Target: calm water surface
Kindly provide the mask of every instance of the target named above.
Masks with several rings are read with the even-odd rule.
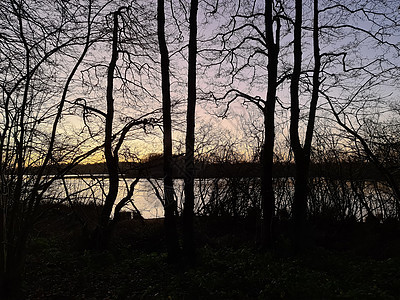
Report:
[[[363,186],[364,204],[357,200],[360,194],[354,194],[350,187],[350,183],[346,182],[341,186],[337,184],[327,184],[323,182],[317,189],[318,192],[311,194],[310,211],[316,205],[317,210],[336,198],[337,203],[345,203],[344,210],[351,208],[351,212],[343,211],[344,215],[350,213],[360,219],[366,216],[367,212],[364,205],[368,205],[374,212],[388,216],[390,211],[393,211],[393,195],[389,191],[385,191],[382,187],[376,188],[377,183],[367,182]],[[199,212],[210,201],[224,201],[233,195],[240,195],[245,198],[246,206],[260,201],[259,184],[254,184],[259,179],[235,179],[234,184],[227,185],[228,179],[195,179],[195,211]],[[72,201],[90,203],[94,201],[100,205],[104,202],[108,188],[108,177],[100,175],[96,177],[82,176],[83,177],[71,176],[66,177],[64,181],[60,180],[48,191],[47,198],[56,200],[65,199],[67,193]],[[146,179],[141,179],[136,186],[131,202],[123,209],[134,211],[134,206],[138,209],[144,218],[155,218],[164,216],[163,206],[155,191],[157,189],[161,197],[163,196],[162,179],[151,179],[152,184]],[[277,209],[290,207],[294,192],[293,185],[293,179],[289,178],[276,179],[275,188]],[[178,209],[182,209],[183,191],[183,179],[175,179],[174,184],[175,195],[178,205]],[[118,201],[127,195],[127,187],[135,180],[130,178],[125,181],[121,179],[119,185]],[[329,191],[329,198],[325,195]],[[346,201],[352,202],[350,206]],[[314,188],[318,185],[314,182]]]

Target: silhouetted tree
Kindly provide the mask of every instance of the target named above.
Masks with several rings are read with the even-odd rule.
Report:
[[[197,46],[197,22],[198,0],[191,0],[190,5],[190,18],[189,16],[190,29],[188,51],[188,95],[187,106],[186,129],[185,171],[184,184],[185,198],[183,215],[184,249],[185,254],[189,257],[193,257],[195,253],[193,221],[194,215],[194,189],[195,167],[194,160],[195,138],[195,124],[196,92],[196,68]]]
[[[105,102],[106,110],[104,113],[101,108],[90,106],[85,99],[81,98],[72,102],[75,108],[79,108],[83,110],[84,114],[84,120],[89,115],[96,115],[104,121],[104,153],[107,169],[107,175],[108,185],[104,202],[101,205],[101,211],[99,219],[94,229],[89,228],[88,236],[87,247],[102,250],[108,247],[115,225],[119,218],[119,211],[130,201],[139,178],[136,178],[131,184],[126,186],[128,195],[117,201],[120,188],[119,182],[122,175],[119,166],[119,153],[130,132],[140,125],[144,127],[149,124],[154,124],[154,118],[149,118],[156,112],[152,110],[139,116],[128,116],[115,122],[116,110],[120,105],[115,98],[122,98],[133,88],[129,85],[135,86],[130,77],[126,75],[129,71],[131,66],[137,63],[133,58],[132,52],[137,51],[142,51],[144,57],[146,54],[145,46],[141,44],[144,38],[150,38],[147,30],[137,25],[140,23],[133,15],[143,13],[142,7],[138,5],[120,7],[120,8],[106,17],[112,16],[111,27],[112,37],[110,41],[112,46],[110,62],[107,67],[106,88]],[[136,41],[141,47],[138,49],[130,49],[131,38],[132,30],[143,29],[140,33],[135,32]],[[117,91],[115,82],[121,84],[123,88],[122,96]],[[137,85],[138,93],[146,88],[142,85]],[[94,64],[88,67],[96,68],[97,66]],[[105,36],[103,40],[108,41]],[[107,189],[100,187],[105,191]],[[122,72],[125,76],[120,75]],[[90,124],[86,125],[90,128]]]
[[[317,106],[319,95],[319,87],[320,65],[321,65],[319,49],[319,21],[318,0],[313,0],[313,50],[314,66],[312,80],[312,91],[308,118],[304,144],[301,144],[299,134],[300,107],[299,98],[299,92],[300,88],[299,83],[302,70],[302,48],[303,2],[300,0],[296,0],[295,10],[294,37],[294,60],[293,73],[291,77],[291,85],[290,90],[291,94],[291,112],[290,135],[291,145],[294,155],[296,169],[295,176],[295,191],[293,203],[293,214],[295,230],[295,239],[297,246],[301,246],[304,236],[304,227],[307,215],[307,196],[309,167],[310,163],[312,141],[314,130]]]
[[[167,243],[168,257],[169,261],[176,261],[179,256],[179,247],[176,220],[177,205],[174,197],[174,193],[172,171],[172,137],[171,104],[170,79],[169,60],[169,54],[165,34],[165,17],[164,0],[158,0],[157,5],[157,27],[159,47],[161,58],[161,74],[162,96],[163,118],[163,149],[164,171],[164,196],[165,226]]]
[[[125,125],[119,133],[118,139],[116,139],[117,134],[113,131],[114,114],[115,110],[114,105],[114,75],[118,59],[119,47],[119,17],[123,11],[130,8],[123,7],[112,13],[112,45],[111,60],[108,66],[107,79],[107,89],[106,94],[107,110],[105,114],[105,127],[104,150],[108,174],[108,191],[102,208],[98,226],[95,230],[91,247],[98,249],[103,249],[107,248],[115,225],[118,220],[120,209],[131,199],[135,187],[139,180],[139,178],[132,182],[128,190],[127,196],[118,202],[114,210],[114,217],[112,221],[110,219],[119,191],[119,151],[128,132],[135,126],[148,124],[149,120],[144,118],[130,121]],[[117,140],[115,146],[112,145],[115,139]]]
[[[307,216],[307,198],[308,172],[312,147],[312,139],[316,121],[319,96],[323,95],[328,101],[324,103],[326,107],[330,106],[339,125],[345,128],[348,133],[356,133],[347,122],[359,122],[358,113],[365,113],[373,107],[378,105],[380,97],[371,96],[377,91],[379,85],[394,83],[398,69],[394,65],[393,55],[399,54],[399,44],[391,41],[386,37],[392,34],[396,35],[397,24],[396,19],[398,14],[390,3],[372,3],[368,1],[352,2],[343,2],[339,4],[314,0],[311,14],[308,6],[300,1],[296,1],[296,15],[294,25],[294,60],[293,73],[291,79],[291,145],[296,163],[296,178],[293,208],[296,236],[299,242],[302,239],[305,221]],[[310,98],[309,104],[308,118],[306,122],[302,121],[301,110],[301,100]],[[337,118],[337,111],[344,113],[353,107],[355,115],[351,116],[344,122]],[[305,138],[303,143],[300,142],[301,130],[300,122],[305,123]],[[381,49],[379,54],[366,50],[368,47],[372,48]],[[313,50],[307,48],[308,43],[313,45]],[[309,37],[312,43],[306,42]],[[334,108],[335,104],[338,108],[335,112]],[[320,48],[325,51],[320,54]]]
[[[348,43],[340,45],[330,53],[331,57],[338,57],[337,65],[340,66],[335,75],[335,80],[326,84],[322,94],[328,102],[332,113],[338,125],[344,130],[343,135],[350,136],[355,143],[355,147],[363,150],[358,153],[365,155],[377,168],[391,188],[394,195],[397,218],[399,216],[400,202],[400,192],[398,183],[382,157],[379,157],[379,147],[375,146],[388,139],[395,143],[391,146],[395,149],[396,136],[392,136],[391,130],[385,132],[378,129],[395,116],[391,102],[397,101],[398,95],[396,91],[399,86],[399,56],[400,52],[399,31],[399,15],[396,3],[392,1],[374,3],[362,0],[360,3],[346,2],[340,4],[329,6],[323,10],[324,13],[341,14],[344,18],[335,24],[327,24],[322,28],[330,34],[355,37],[351,45],[357,45],[351,49]],[[340,88],[343,92],[340,96],[336,92]],[[371,51],[363,49],[376,49]]]
[[[13,0],[0,3],[0,19],[2,31],[0,35],[1,68],[1,126],[0,149],[0,190],[1,196],[0,219],[1,226],[0,239],[1,248],[0,259],[0,292],[6,297],[19,290],[25,259],[25,249],[29,234],[38,215],[39,206],[50,186],[78,163],[99,149],[95,147],[86,152],[79,152],[76,145],[68,145],[67,139],[63,141],[58,139],[60,125],[70,85],[92,42],[92,24],[95,17],[91,1],[84,5],[73,2],[67,4],[61,1],[44,3],[14,1]],[[52,177],[47,176],[46,171],[49,166],[56,166],[62,162],[67,163],[57,168],[57,173]],[[62,156],[56,155],[60,150],[64,152]]]
[[[229,74],[229,84],[222,85],[226,92],[221,98],[215,96],[216,100],[228,99],[228,108],[235,99],[242,99],[244,105],[252,104],[261,112],[264,122],[264,139],[260,156],[260,162],[262,166],[261,184],[263,220],[263,228],[262,243],[266,246],[271,246],[272,238],[272,222],[275,211],[275,198],[273,184],[274,175],[272,169],[274,161],[275,125],[276,104],[278,99],[277,90],[290,74],[286,61],[279,69],[280,52],[288,47],[280,42],[289,33],[289,26],[282,27],[282,20],[287,20],[284,1],[264,0],[266,1],[246,1],[228,5],[234,12],[230,19],[226,29],[222,27],[222,31],[218,33],[223,47],[217,50],[215,60],[220,65],[228,64],[227,69],[220,67],[217,76],[226,76],[223,72]],[[247,90],[266,87],[266,94],[264,98],[248,91],[242,86],[245,81]]]

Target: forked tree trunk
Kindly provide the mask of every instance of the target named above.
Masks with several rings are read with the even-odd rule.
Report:
[[[301,70],[302,56],[301,43],[302,45],[302,0],[296,0],[295,8],[296,12],[296,16],[294,28],[294,64],[291,85],[291,113],[290,136],[291,146],[294,154],[296,171],[295,174],[295,191],[292,211],[294,222],[294,242],[295,250],[301,250],[305,244],[305,227],[307,216],[307,198],[308,188],[309,168],[311,153],[311,147],[315,124],[316,113],[319,94],[320,81],[319,77],[320,73],[320,60],[318,22],[318,0],[314,0],[314,5],[313,10],[314,14],[313,27],[313,54],[314,58],[313,81],[312,92],[309,111],[307,129],[303,147],[300,142],[299,131],[300,108],[299,103],[299,86]]]
[[[114,101],[113,94],[114,73],[118,57],[118,19],[119,11],[113,12],[113,28],[112,49],[111,60],[108,67],[107,82],[107,92],[106,96],[107,108],[105,130],[104,150],[108,174],[109,188],[101,213],[99,224],[92,237],[91,245],[89,246],[98,250],[102,250],[107,248],[109,243],[111,233],[109,224],[110,222],[110,218],[114,204],[118,195],[119,178],[118,171],[118,154],[113,152],[112,144],[113,138]]]

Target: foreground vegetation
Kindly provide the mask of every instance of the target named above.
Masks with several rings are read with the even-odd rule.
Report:
[[[138,299],[142,298],[171,299],[214,299],[218,298],[233,299],[253,298],[266,299],[327,299],[336,298],[369,299],[397,299],[400,295],[400,245],[398,224],[357,223],[333,224],[329,227],[310,229],[309,247],[302,253],[294,254],[288,238],[282,231],[272,250],[263,251],[255,244],[258,229],[247,221],[222,218],[196,218],[198,252],[196,262],[190,266],[183,261],[177,264],[168,264],[162,220],[124,220],[117,226],[111,249],[101,252],[82,249],[80,228],[70,220],[55,215],[36,225],[34,238],[29,242],[24,289],[26,299]]]

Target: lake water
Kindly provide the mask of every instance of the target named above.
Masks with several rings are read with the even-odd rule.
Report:
[[[347,181],[326,180],[319,178],[313,182],[314,189],[310,194],[310,202],[309,209],[318,213],[323,209],[335,207],[336,210],[343,210],[337,213],[345,215],[353,215],[362,220],[368,212],[366,205],[376,214],[381,214],[385,217],[393,216],[394,204],[393,194],[380,183],[372,182],[355,183],[351,184]],[[258,178],[229,178],[215,179],[195,179],[195,193],[196,199],[195,212],[206,214],[211,212],[220,214],[241,215],[246,215],[248,207],[260,207],[260,187]],[[72,201],[88,203],[95,201],[99,205],[104,202],[108,188],[108,181],[107,176],[83,177],[69,176],[64,181],[60,180],[47,192],[47,198],[56,200],[65,199],[67,193]],[[123,210],[135,211],[133,205],[138,209],[144,218],[154,218],[163,217],[164,211],[162,203],[156,194],[155,189],[159,191],[159,195],[163,195],[162,180],[151,179],[151,183],[146,179],[141,179],[136,186],[131,202]],[[278,210],[284,208],[290,208],[293,195],[293,178],[277,178],[275,182],[276,205]],[[174,184],[175,195],[178,205],[178,210],[182,210],[183,190],[183,179],[175,179]],[[122,199],[127,193],[127,188],[134,179],[129,178],[125,181],[120,180],[118,200]]]
[[[107,190],[108,192],[108,181],[107,177],[102,175],[94,177],[84,176],[79,178],[75,176],[67,176],[64,181],[58,180],[46,194],[47,200],[59,201],[61,199],[66,199],[66,194],[74,202],[88,203],[95,202],[100,205],[105,201]],[[135,211],[134,205],[144,218],[156,218],[164,216],[164,210],[162,202],[158,197],[155,191],[157,189],[160,196],[163,197],[163,181],[160,179],[151,179],[151,183],[146,179],[140,179],[135,188],[131,202],[126,205],[123,210]],[[212,187],[216,187],[213,179],[202,180],[195,180],[195,191],[196,199],[202,199],[195,204],[195,210],[199,211],[204,203],[208,202],[213,193],[211,191]],[[178,204],[178,210],[182,210],[184,194],[183,190],[184,184],[183,179],[174,179],[174,186],[175,198]],[[129,178],[119,182],[119,193],[116,203],[121,199],[126,196],[128,188],[134,179]],[[218,184],[222,193],[224,184],[219,178]]]
[[[70,176],[65,179],[64,183],[59,179],[46,194],[47,199],[52,200],[66,199],[66,195],[68,194],[70,199],[74,202],[90,203],[95,202],[100,205],[104,202],[108,188],[108,179],[102,176],[77,178],[76,176]],[[163,205],[157,197],[153,187],[146,179],[141,179],[136,186],[134,192],[131,203],[128,203],[123,210],[133,211],[134,209],[132,202],[140,212],[144,218],[152,218],[163,217],[164,213]],[[134,179],[127,179],[125,182],[121,180],[119,184],[119,194],[116,202],[126,196],[127,192],[127,188]],[[161,187],[162,180],[151,180],[155,185]],[[181,185],[178,181],[175,188],[179,189]]]

